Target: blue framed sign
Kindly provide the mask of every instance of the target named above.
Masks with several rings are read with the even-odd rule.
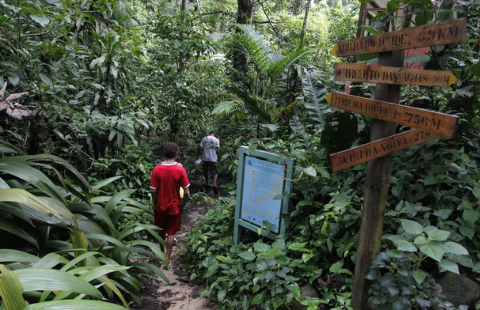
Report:
[[[235,218],[234,237],[235,245],[240,242],[243,229],[249,229],[257,232],[260,227],[261,234],[273,239],[283,236],[285,231],[285,220],[282,214],[287,214],[289,206],[289,198],[280,198],[285,196],[290,192],[291,188],[292,170],[294,159],[287,159],[275,154],[256,150],[250,151],[245,147],[241,147],[239,153],[239,166],[238,171],[237,194]],[[269,230],[261,229],[265,222],[268,222]]]

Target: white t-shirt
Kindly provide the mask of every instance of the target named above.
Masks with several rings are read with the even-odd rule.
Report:
[[[220,147],[219,139],[213,136],[210,135],[205,137],[201,140],[200,145],[203,149],[202,154],[202,160],[204,161],[217,162],[218,158],[217,159],[217,154],[215,149]]]

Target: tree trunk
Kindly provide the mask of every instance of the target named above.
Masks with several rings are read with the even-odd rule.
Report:
[[[357,24],[357,29],[356,38],[360,38],[361,37],[362,29],[359,27],[363,26],[364,19],[366,6],[366,3],[362,3],[360,6],[359,17]]]
[[[251,24],[253,17],[253,0],[237,0],[238,4],[237,21],[238,24]],[[238,71],[243,73],[247,73],[247,59],[245,54],[235,48],[234,53],[234,68]]]
[[[306,0],[306,4],[305,11],[304,19],[302,27],[302,29],[300,37],[300,47],[303,47],[304,43],[305,30],[307,29],[308,23],[308,18],[311,2],[311,0]]]
[[[301,0],[294,0],[293,3],[292,7],[292,11],[293,15],[297,15],[299,13],[301,4]]]
[[[178,71],[182,74],[185,70],[186,64],[186,55],[184,51],[182,50],[181,52],[180,50]],[[186,14],[187,10],[188,0],[181,0],[181,6],[180,8],[182,16],[183,14],[182,21],[182,27],[185,27],[185,20],[184,15]],[[180,33],[180,40],[183,42],[185,39],[185,33],[183,29],[182,29]]]

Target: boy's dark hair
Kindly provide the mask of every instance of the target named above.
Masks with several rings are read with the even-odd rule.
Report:
[[[209,134],[211,135],[211,134],[215,135],[215,131],[213,130],[211,130]]]
[[[176,156],[179,149],[178,145],[173,142],[168,142],[164,145],[164,149],[163,149],[166,159],[172,159]]]

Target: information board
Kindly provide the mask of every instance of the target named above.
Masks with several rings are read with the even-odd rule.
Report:
[[[245,162],[244,173],[243,196],[241,210],[241,218],[259,226],[262,226],[264,220],[273,225],[270,230],[277,235],[279,231],[282,199],[275,199],[275,196],[282,195],[283,191],[285,175],[285,167],[281,165],[272,163],[264,160],[260,160],[246,155]]]
[[[241,147],[239,151],[239,160],[234,231],[234,241],[236,245],[241,241],[243,231],[247,229],[273,239],[278,238],[283,236],[285,231],[285,217],[281,215],[288,214],[289,204],[289,194],[291,189],[292,171],[294,159],[283,157],[269,152],[254,150],[250,150],[245,147]],[[266,222],[271,225],[265,225]]]

